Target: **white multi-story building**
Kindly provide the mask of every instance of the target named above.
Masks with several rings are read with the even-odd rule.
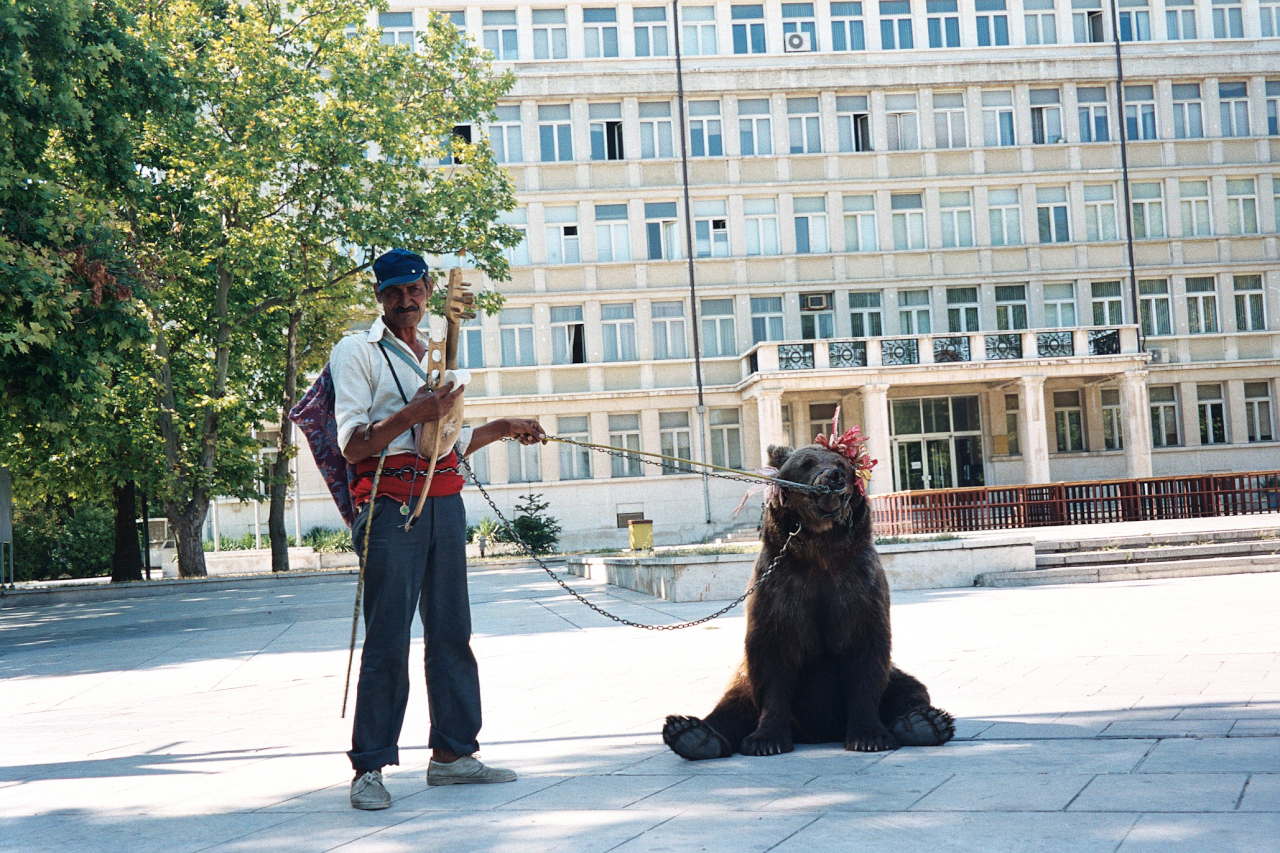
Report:
[[[517,76],[494,124],[457,133],[486,133],[515,181],[520,206],[506,220],[524,230],[501,312],[465,327],[462,362],[476,374],[466,399],[468,419],[519,413],[540,418],[550,433],[753,470],[770,443],[807,443],[841,407],[843,427],[860,423],[878,460],[872,492],[1279,468],[1275,404],[1280,374],[1280,1],[1113,0],[898,0],[735,3],[679,2],[396,4],[380,18],[388,40],[405,41],[435,11],[446,15]],[[573,546],[620,541],[627,518],[653,518],[659,541],[688,541],[725,526],[746,485],[553,444],[538,449],[496,444],[476,457],[476,466],[504,511],[530,490],[545,494]],[[470,489],[472,518],[492,514]],[[304,472],[303,493],[324,494]]]

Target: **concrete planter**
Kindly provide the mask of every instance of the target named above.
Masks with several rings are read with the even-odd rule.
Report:
[[[211,577],[217,576],[271,573],[271,552],[268,548],[231,551],[206,552],[205,557],[207,575]],[[319,553],[308,547],[290,547],[289,552],[290,571],[313,571],[358,566],[358,561],[354,553]],[[163,578],[178,578],[176,555],[171,549],[166,549],[163,567]]]
[[[585,556],[568,558],[566,565],[572,574],[606,582],[674,602],[732,600],[745,591],[757,553],[711,555],[618,557]],[[1027,533],[986,537],[877,546],[891,588],[898,590],[944,588],[973,586],[978,573],[1034,569],[1035,563],[1034,537]]]

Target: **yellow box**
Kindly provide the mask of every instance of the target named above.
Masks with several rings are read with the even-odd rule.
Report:
[[[630,550],[634,551],[639,550],[651,550],[653,546],[653,520],[641,519],[633,519],[628,521]]]

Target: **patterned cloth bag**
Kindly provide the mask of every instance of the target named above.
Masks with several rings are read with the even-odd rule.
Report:
[[[289,413],[289,417],[306,437],[318,469],[348,527],[353,526],[356,514],[349,486],[354,476],[354,467],[345,460],[338,444],[335,411],[335,393],[330,367],[326,364],[312,387]]]

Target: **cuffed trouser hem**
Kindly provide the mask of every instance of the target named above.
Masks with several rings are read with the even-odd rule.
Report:
[[[449,737],[432,729],[428,743],[429,748],[450,751],[457,755],[469,755],[479,750],[479,745],[477,741],[464,742]]]
[[[364,753],[357,753],[351,750],[347,754],[355,771],[364,772],[379,770],[386,765],[399,765],[398,754],[398,746]]]

